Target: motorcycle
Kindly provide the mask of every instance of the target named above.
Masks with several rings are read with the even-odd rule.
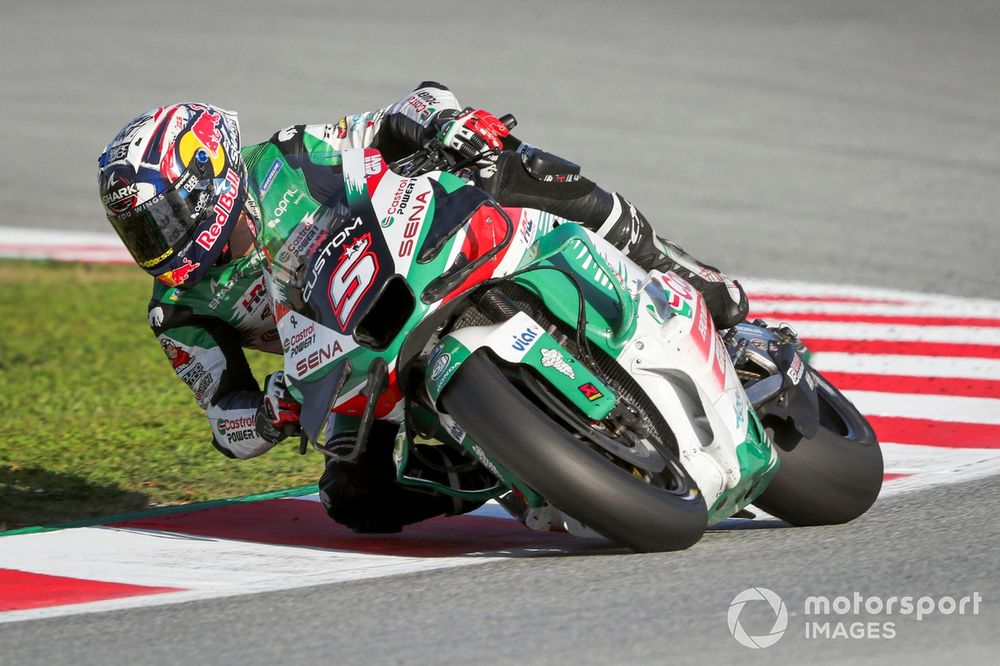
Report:
[[[635,551],[678,550],[697,543],[707,526],[756,506],[797,526],[845,523],[863,514],[873,503],[882,484],[882,458],[873,430],[855,407],[803,358],[804,349],[790,329],[745,322],[719,334],[699,292],[675,273],[643,270],[605,240],[579,225],[537,209],[503,207],[462,175],[469,170],[430,144],[391,165],[372,147],[342,153],[344,188],[287,234],[263,236],[269,263],[268,281],[285,356],[285,372],[302,404],[303,452],[307,443],[345,465],[361,456],[376,419],[400,424],[393,454],[400,484],[478,502],[494,498],[529,527],[597,534]],[[419,471],[429,468],[446,473],[475,468],[483,471],[480,487],[456,488]],[[530,155],[539,173],[579,168],[539,150]],[[347,420],[356,436],[338,437],[337,424]],[[427,455],[442,446],[452,454],[444,458]]]

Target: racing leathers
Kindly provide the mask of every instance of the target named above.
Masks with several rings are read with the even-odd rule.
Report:
[[[265,452],[280,440],[256,419],[265,398],[242,353],[245,347],[285,355],[295,361],[294,339],[282,350],[267,292],[265,250],[328,202],[336,201],[343,191],[341,150],[374,146],[390,161],[405,156],[440,129],[442,119],[454,118],[461,108],[452,92],[437,84],[426,83],[390,107],[339,119],[338,123],[290,126],[274,134],[268,141],[241,149],[247,169],[248,208],[259,237],[269,236],[246,256],[211,269],[201,281],[184,290],[157,284],[150,305],[150,323],[179,377],[190,387],[209,418],[215,447],[230,457],[249,458]],[[730,312],[709,306],[720,325],[745,313],[745,298],[735,284],[690,260],[690,269],[682,263],[684,255],[673,253],[655,235],[645,218],[622,196],[604,191],[578,174],[578,168],[508,137],[501,158],[477,173],[477,183],[505,205],[531,206],[582,224],[603,235],[645,268],[681,268],[705,283],[720,284],[734,305],[724,305]],[[330,464],[320,484],[325,506],[332,517],[360,531],[393,531],[406,524],[442,513],[459,513],[470,507],[439,496],[429,503],[415,500],[427,495],[398,488],[391,473],[391,461],[381,437],[373,436],[364,459],[355,464]],[[379,427],[389,437],[393,429]]]

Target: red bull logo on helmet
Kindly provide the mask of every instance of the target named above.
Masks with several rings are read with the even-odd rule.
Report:
[[[197,244],[206,250],[211,249],[220,236],[233,210],[239,190],[241,179],[234,169],[229,169],[226,174],[226,189],[219,197],[214,209],[215,220],[209,228],[199,234],[196,239]]]
[[[197,105],[189,105],[197,114],[191,123],[188,130],[180,139],[178,143],[178,149],[180,160],[185,167],[189,166],[194,156],[198,150],[205,150],[213,167],[213,175],[217,176],[221,174],[226,165],[226,159],[225,152],[221,144],[223,137],[220,127],[222,120],[221,114],[210,111],[208,108]]]
[[[218,151],[219,146],[222,136],[221,132],[218,128],[219,123],[222,119],[220,114],[211,112],[207,109],[203,109],[198,116],[192,125],[190,131],[200,140],[207,150],[214,153]]]

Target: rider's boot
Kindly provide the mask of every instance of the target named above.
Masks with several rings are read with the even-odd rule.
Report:
[[[608,192],[580,175],[577,165],[532,147],[515,152],[503,152],[494,166],[480,173],[476,183],[491,194],[501,205],[532,207],[578,222],[607,239],[644,270],[674,271],[702,293],[716,326],[720,329],[730,328],[746,318],[749,308],[745,293],[740,284],[717,270],[694,259],[675,244],[657,237],[649,222],[630,202],[618,193]]]

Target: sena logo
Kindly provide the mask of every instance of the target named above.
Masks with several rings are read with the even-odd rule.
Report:
[[[405,258],[411,255],[414,249],[415,242],[414,238],[419,230],[424,211],[427,205],[427,199],[432,192],[428,191],[422,193],[416,197],[417,204],[415,204],[410,216],[404,229],[403,239],[398,250],[398,257]],[[402,204],[398,210],[402,211],[403,207]]]
[[[328,344],[316,351],[311,352],[307,357],[296,362],[296,372],[300,378],[304,377],[306,373],[323,365],[344,351],[338,340],[332,344]]]

